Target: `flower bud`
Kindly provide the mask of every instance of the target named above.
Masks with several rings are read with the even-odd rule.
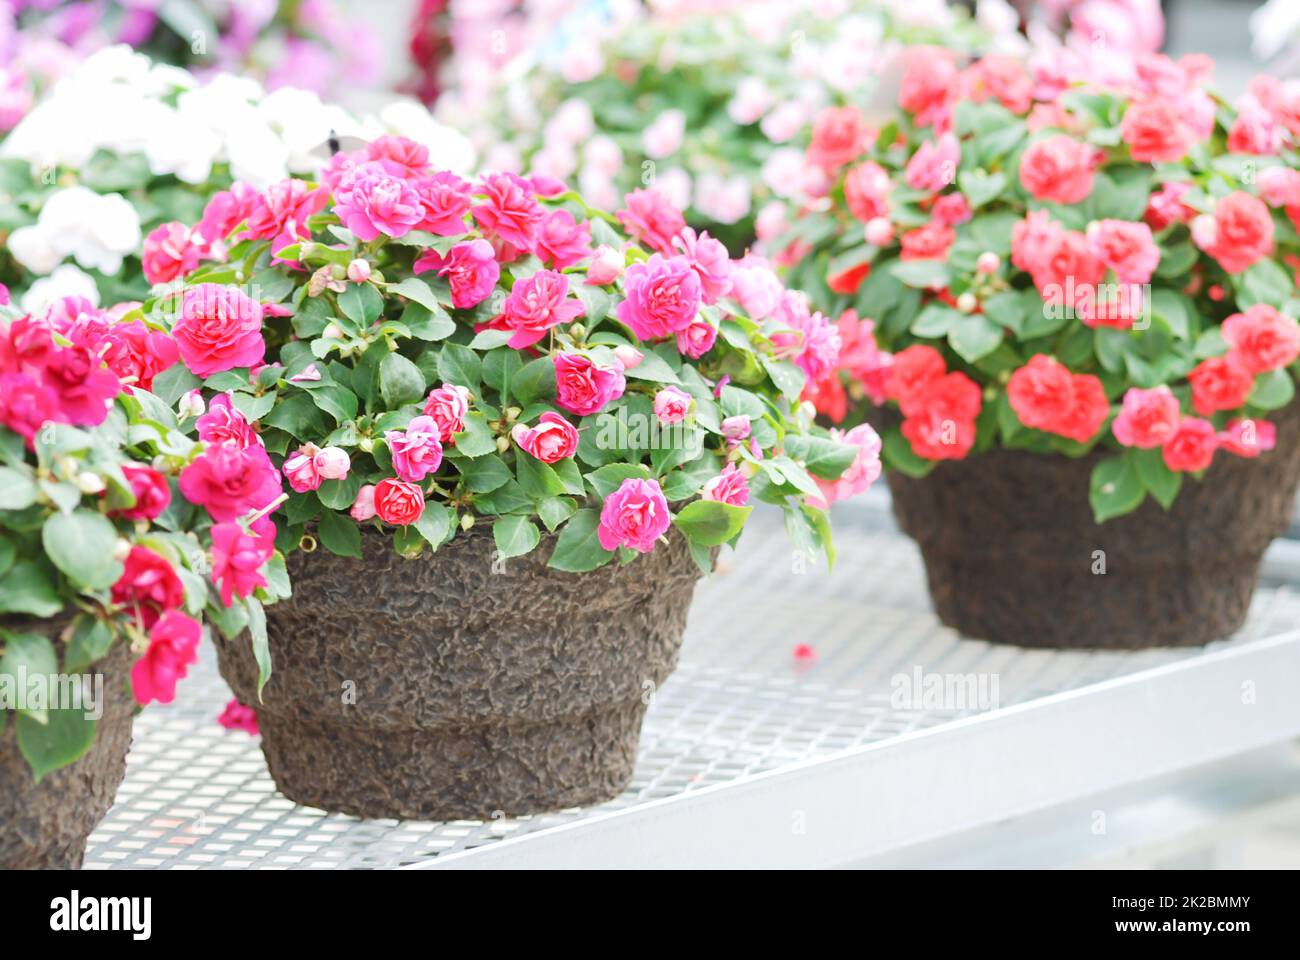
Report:
[[[475,520],[474,515],[467,513],[461,516],[459,525],[463,531],[468,531],[474,526]]]
[[[206,409],[205,401],[197,388],[185,393],[178,402],[178,414],[181,421],[203,415]]]
[[[371,273],[371,267],[370,262],[364,259],[358,258],[351,261],[347,268],[347,278],[354,283],[360,284],[365,282],[370,279]]]
[[[338,480],[345,479],[350,469],[350,458],[347,452],[338,446],[330,446],[320,450],[315,456],[315,465],[318,473],[323,479]]]
[[[118,537],[115,542],[112,554],[114,560],[121,562],[125,561],[131,552],[132,546],[130,542],[124,538]]]
[[[375,490],[374,485],[367,484],[359,488],[356,498],[350,512],[351,517],[358,522],[363,522],[374,517],[376,513],[374,498]]]
[[[620,345],[614,348],[614,354],[625,370],[633,369],[641,363],[644,359],[644,354],[636,348],[630,345]]]
[[[957,298],[956,304],[959,311],[969,314],[974,312],[978,305],[976,295],[970,291],[966,291]]]
[[[737,442],[746,439],[751,433],[750,416],[745,414],[739,414],[724,419],[721,424],[722,435],[728,440]]]
[[[866,241],[874,246],[881,247],[889,245],[894,237],[894,227],[886,217],[875,217],[868,221],[864,229],[864,234]]]
[[[334,322],[329,322],[322,332],[322,337],[328,339],[334,339],[341,340],[344,336],[342,329]]]
[[[91,471],[80,472],[76,479],[77,486],[83,494],[92,495],[102,493],[105,489],[105,485],[103,479],[97,474]]]
[[[606,285],[612,283],[624,272],[625,264],[623,253],[603,244],[597,250],[592,258],[588,268],[586,283],[590,285]]]
[[[371,453],[374,449],[374,442],[372,438],[368,437],[363,437],[359,443],[359,448],[366,453]]]
[[[496,438],[496,448],[499,453],[504,453],[508,451],[510,447],[510,439],[506,436],[500,436]]]
[[[986,251],[980,255],[977,261],[976,268],[978,273],[989,275],[996,273],[1001,265],[1001,258],[995,253],[991,251]]]

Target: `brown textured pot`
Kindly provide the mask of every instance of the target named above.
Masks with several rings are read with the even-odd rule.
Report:
[[[1300,406],[1293,404],[1276,414],[1277,447],[1253,460],[1219,452],[1201,482],[1188,476],[1168,513],[1149,498],[1133,513],[1098,525],[1093,520],[1088,498],[1090,472],[1103,452],[1076,459],[997,449],[959,461],[944,462],[920,480],[892,473],[888,479],[898,524],[921,546],[935,612],[943,623],[970,637],[1030,647],[1124,648],[1201,645],[1231,634],[1244,622],[1265,548],[1288,527],[1300,473]],[[1104,558],[1105,575],[1092,572]]]
[[[37,784],[17,744],[14,717],[10,717],[0,735],[0,869],[76,869],[81,866],[88,836],[107,812],[124,777],[135,708],[128,681],[132,660],[128,646],[120,640],[106,658],[89,670],[104,674],[104,713],[97,723],[95,740],[85,755],[73,764],[48,774]],[[42,632],[54,639],[67,620],[5,623],[6,629]]]
[[[672,532],[668,542],[624,567],[616,562],[579,576],[545,568],[555,540],[548,536],[532,554],[494,566],[494,542],[486,524],[413,561],[396,556],[389,537],[371,529],[362,530],[362,560],[335,557],[323,551],[289,557],[294,598],[266,609],[274,672],[257,707],[264,751],[271,774],[284,795],[299,803],[363,817],[450,820],[526,814],[602,801],[616,796],[630,781],[648,695],[673,671],[698,573],[683,539]],[[218,638],[221,671],[241,701],[257,705],[256,668],[246,637],[232,643]]]

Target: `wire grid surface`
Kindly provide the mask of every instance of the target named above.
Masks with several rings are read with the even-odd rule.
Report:
[[[737,552],[723,556],[718,574],[699,584],[678,669],[656,696],[646,719],[635,778],[623,795],[603,805],[517,819],[436,823],[357,819],[296,805],[276,792],[255,738],[214,722],[230,695],[209,648],[173,706],[147,710],[137,719],[127,774],[114,807],[90,839],[86,868],[385,868],[409,864],[716,784],[948,722],[973,711],[894,709],[891,679],[919,668],[926,673],[996,675],[1002,707],[1200,654],[1200,649],[1129,652],[1031,651],[962,639],[933,618],[917,548],[897,532],[877,497],[837,514],[839,559],[832,575],[816,567],[799,574],[778,515],[756,515]],[[1291,629],[1300,618],[1300,599],[1284,585],[1259,589],[1246,627],[1230,643],[1245,643]],[[794,652],[801,643],[812,647],[812,657]]]

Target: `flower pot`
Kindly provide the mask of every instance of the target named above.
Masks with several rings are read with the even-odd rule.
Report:
[[[920,545],[933,604],[940,621],[970,637],[1030,647],[1119,648],[1202,645],[1237,631],[1246,617],[1264,550],[1288,526],[1300,473],[1300,407],[1294,403],[1272,417],[1277,426],[1277,447],[1255,459],[1242,459],[1221,450],[1201,481],[1187,477],[1169,512],[1148,497],[1134,513],[1095,524],[1088,499],[1090,473],[1102,451],[1077,459],[998,449],[940,465],[920,480],[892,473],[888,479],[898,524]]]
[[[81,866],[88,837],[111,806],[125,774],[135,708],[128,681],[132,658],[126,643],[119,641],[105,659],[87,669],[104,675],[104,711],[96,725],[95,740],[87,752],[73,764],[46,774],[39,784],[18,747],[14,714],[0,731],[0,869],[75,869]],[[61,618],[49,621],[5,622],[6,630],[44,632],[53,639],[68,620]]]
[[[698,570],[677,533],[626,567],[615,562],[585,574],[568,574],[546,568],[554,537],[525,557],[496,562],[494,540],[486,524],[413,561],[395,554],[389,535],[362,529],[362,560],[301,551],[288,558],[295,595],[267,609],[269,642],[274,672],[257,703],[257,668],[246,637],[232,643],[218,638],[221,671],[241,701],[257,706],[267,766],[283,794],[298,803],[363,817],[450,820],[527,814],[602,801],[618,795],[632,777],[642,719],[653,691],[674,669]]]

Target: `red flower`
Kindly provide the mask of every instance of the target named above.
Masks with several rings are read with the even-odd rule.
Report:
[[[155,519],[165,511],[171,500],[171,492],[166,476],[149,467],[136,465],[124,465],[122,469],[135,495],[136,501],[132,507],[112,512],[112,516],[128,519]]]
[[[391,478],[380,481],[375,487],[374,495],[375,511],[384,522],[400,526],[409,525],[419,520],[424,511],[424,499],[420,487],[416,484]]]
[[[1202,470],[1209,467],[1218,444],[1218,440],[1212,422],[1194,417],[1186,417],[1181,422],[1175,434],[1162,448],[1163,459],[1169,470],[1177,472]]]
[[[153,330],[139,320],[109,326],[106,333],[103,357],[109,369],[128,385],[145,390],[151,390],[154,377],[178,363],[179,353],[175,341],[165,332]]]
[[[112,601],[127,608],[139,623],[146,628],[152,627],[164,613],[179,608],[184,601],[184,587],[169,561],[150,549],[140,546],[133,546],[124,565],[124,572],[111,589]]]
[[[919,409],[915,401],[927,385],[943,376],[946,371],[946,364],[941,354],[930,346],[919,344],[906,348],[894,355],[893,362],[887,375],[885,387],[887,396],[898,401],[904,414],[910,414]]]
[[[975,419],[982,408],[982,395],[979,386],[963,373],[953,372],[931,380],[912,398],[912,411],[905,419],[900,430],[918,456],[931,460],[962,459],[968,454],[975,440]]]
[[[162,703],[170,703],[174,700],[176,683],[187,675],[188,667],[197,661],[197,649],[201,636],[201,627],[197,622],[179,611],[173,610],[157,621],[150,633],[150,645],[145,655],[135,663],[131,673],[133,692],[137,703],[143,706],[155,700]]]
[[[864,262],[829,276],[827,280],[829,288],[834,292],[842,294],[855,294],[871,271],[871,262]]]
[[[807,159],[809,163],[827,170],[833,170],[855,159],[862,153],[869,132],[861,113],[853,106],[824,109],[815,120],[812,135],[812,141],[807,153]]]
[[[1234,351],[1224,356],[1209,358],[1197,365],[1188,376],[1192,389],[1193,406],[1196,412],[1207,416],[1219,410],[1234,410],[1244,405],[1254,385],[1254,376],[1249,368]]]
[[[1093,437],[1109,414],[1109,404],[1099,378],[1089,374],[1074,374],[1052,357],[1037,353],[1027,364],[1014,372],[1007,384],[1007,396],[1012,409],[1026,426],[1067,437],[1083,444]]]
[[[954,230],[942,222],[932,221],[924,226],[905,233],[901,238],[901,248],[900,259],[905,261],[916,260],[944,260],[955,238]]]
[[[1233,352],[1253,374],[1286,367],[1300,356],[1300,327],[1295,320],[1283,315],[1272,306],[1265,304],[1256,304],[1245,312],[1229,316],[1222,324],[1222,336],[1233,348]]]

